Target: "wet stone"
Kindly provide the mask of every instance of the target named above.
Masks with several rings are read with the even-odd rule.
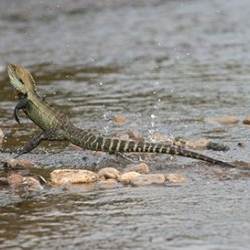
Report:
[[[8,179],[5,177],[0,177],[0,186],[10,185],[9,184]]]
[[[110,179],[119,179],[120,175],[120,173],[117,169],[110,167],[105,167],[107,168],[103,168],[99,170],[98,174],[99,178]]]
[[[136,177],[131,180],[131,184],[135,186],[141,186],[157,184],[164,184],[166,179],[165,180],[165,176],[162,174],[148,174],[146,175],[141,175]]]
[[[122,126],[127,123],[127,119],[124,115],[120,114],[116,114],[118,115],[113,116],[113,119],[112,120],[114,124],[118,126]]]
[[[120,185],[117,180],[113,179],[105,179],[107,180],[102,180],[97,183],[97,187],[101,189],[110,189],[115,188],[120,186]]]
[[[179,174],[173,173],[169,174],[165,174],[166,181],[172,183],[184,183],[186,180],[185,176]]]
[[[150,170],[149,166],[145,163],[141,162],[143,163],[136,164],[132,164],[127,166],[124,170],[124,172],[132,172],[130,171],[136,172],[142,174],[147,174],[151,171]]]
[[[129,172],[125,173],[120,176],[119,181],[125,184],[129,184],[136,178],[142,174],[140,174],[134,171]]]
[[[3,142],[4,136],[3,130],[0,128],[0,144]]]
[[[52,183],[59,185],[68,184],[91,183],[96,182],[98,179],[98,175],[95,173],[91,171],[86,170],[66,169],[57,169],[59,170],[54,170],[50,175]]]
[[[199,150],[206,149],[210,141],[210,140],[203,138],[199,138],[201,139],[193,140],[188,140],[186,143],[186,145],[188,148],[195,149]]]
[[[224,125],[237,124],[239,121],[238,117],[234,116],[227,115],[229,116],[225,116],[215,117],[209,118],[206,120],[210,123],[218,123]]]

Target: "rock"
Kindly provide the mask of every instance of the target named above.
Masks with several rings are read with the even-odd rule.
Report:
[[[186,178],[182,175],[174,173],[170,173],[172,174],[165,174],[166,181],[173,183],[184,183],[186,180]]]
[[[165,180],[165,176],[162,174],[150,174],[144,175],[145,174],[138,176],[132,179],[131,182],[132,185],[137,186],[151,185],[156,184],[164,184]]]
[[[30,169],[34,167],[35,166],[30,160],[22,159],[18,160],[20,159],[9,159],[11,160],[7,160],[4,164],[4,168],[8,170],[15,170],[22,169],[20,170],[26,169]]]
[[[130,171],[136,172],[142,174],[147,174],[151,171],[150,170],[149,166],[145,163],[141,162],[143,163],[136,164],[132,164],[127,166],[124,170],[124,172],[132,172]]]
[[[107,180],[102,180],[97,183],[97,187],[101,189],[110,189],[115,188],[119,186],[120,186],[118,182],[116,181],[118,180],[112,179],[105,179]]]
[[[44,189],[40,182],[40,181],[33,177],[23,177],[23,184],[22,184],[24,187],[26,191],[37,191],[42,190]]]
[[[59,170],[54,170],[54,171],[50,173],[50,175],[52,183],[59,185],[67,184],[71,184],[88,183],[96,182],[98,178],[97,174],[91,171],[86,170],[68,169],[57,169]]]
[[[127,123],[127,120],[125,116],[121,114],[116,114],[118,115],[113,116],[113,119],[112,120],[114,124],[118,126],[122,126]]]
[[[142,174],[140,174],[136,172],[133,171],[125,173],[120,176],[119,181],[125,184],[130,184],[132,180],[141,175]]]
[[[233,165],[237,166],[239,169],[246,169],[246,170],[250,169],[250,162],[239,161],[235,161],[234,160]]]
[[[243,119],[243,124],[250,125],[250,116],[246,116],[248,117],[245,117],[244,121]]]
[[[237,124],[239,121],[238,117],[234,116],[233,116],[227,115],[229,116],[224,116],[209,118],[206,120],[210,123],[219,123],[223,125]]]
[[[20,174],[16,172],[12,172],[14,173],[9,174],[7,178],[8,183],[12,189],[13,189],[16,191],[20,191],[27,192],[25,191],[31,192],[36,191],[43,190],[43,187],[40,182],[36,178],[29,176],[23,176]]]
[[[143,141],[144,139],[140,132],[136,130],[129,130],[128,133],[129,139],[131,139],[137,141]]]
[[[207,149],[207,145],[208,145],[210,141],[209,140],[204,138],[201,138],[197,140],[188,140],[186,143],[186,147],[193,149],[199,150],[206,149]]]
[[[120,175],[120,173],[117,169],[110,167],[105,167],[107,168],[103,168],[99,170],[98,174],[99,178],[110,179],[119,179]]]
[[[23,182],[23,178],[24,178],[23,176],[17,173],[10,173],[12,174],[8,175],[7,179],[8,183],[11,187],[11,188],[16,189],[16,188],[21,186]]]

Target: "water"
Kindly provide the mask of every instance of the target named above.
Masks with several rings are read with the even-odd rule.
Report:
[[[248,113],[250,103],[249,64],[250,38],[249,27],[250,4],[248,0],[178,1],[112,1],[61,1],[1,0],[0,5],[0,101],[0,126],[8,138],[3,144],[4,148],[17,148],[31,137],[36,128],[26,119],[21,119],[24,125],[18,126],[11,116],[16,102],[6,74],[6,63],[19,63],[29,68],[39,83],[38,89],[48,100],[70,114],[74,123],[82,127],[98,129],[104,133],[111,133],[116,130],[125,131],[136,128],[148,138],[151,132],[158,131],[175,136],[194,138],[205,137],[229,145],[231,149],[227,152],[203,152],[212,156],[229,161],[237,160],[250,161],[248,136],[250,127],[240,124],[233,126],[223,126],[206,123],[206,117],[233,114],[243,119]],[[187,177],[187,183],[179,186],[124,187],[110,190],[83,190],[79,188],[69,191],[53,189],[26,199],[22,198],[8,190],[2,189],[0,196],[0,240],[2,249],[37,248],[104,249],[248,249],[250,244],[249,177],[238,171],[225,171],[223,178],[218,174],[218,169],[196,161],[177,158],[171,161],[165,156],[156,156],[150,163],[154,172],[179,172]],[[23,158],[30,159],[43,168],[40,173],[47,177],[51,169],[63,167],[99,168],[115,157],[107,156],[98,156],[90,152],[78,151],[64,144],[51,143],[45,144]],[[111,116],[122,112],[128,119],[128,125],[118,129],[110,121]],[[238,142],[245,143],[245,148],[238,148]],[[1,159],[9,158],[9,154],[0,154]],[[216,132],[214,128],[222,128],[221,132]]]

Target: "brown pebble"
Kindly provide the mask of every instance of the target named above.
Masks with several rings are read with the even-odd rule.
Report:
[[[218,123],[224,125],[237,124],[239,121],[238,117],[234,116],[226,115],[228,116],[224,116],[216,117],[209,118],[206,120],[210,123]]]
[[[137,186],[151,185],[156,184],[163,184],[165,181],[165,176],[162,174],[146,174],[148,175],[143,175],[137,176],[137,177],[132,179],[131,182],[132,185]]]
[[[117,169],[110,167],[105,167],[107,168],[103,168],[99,170],[98,174],[99,178],[112,179],[119,179],[120,175],[120,173]]]
[[[173,183],[184,183],[186,180],[186,178],[182,175],[174,173],[170,173],[172,174],[165,174],[166,181]]]
[[[208,144],[209,144],[210,140],[203,138],[199,138],[201,139],[193,140],[188,140],[186,143],[186,147],[193,149],[201,150],[206,149]]]
[[[243,119],[243,124],[250,125],[250,116],[246,116],[248,117],[245,117],[244,121]]]
[[[136,172],[142,174],[148,174],[150,172],[150,168],[149,167],[146,163],[142,162],[143,163],[135,164],[131,164],[127,166],[124,170],[124,172],[132,172],[130,171]]]
[[[4,165],[4,168],[9,169],[29,169],[35,166],[30,160],[22,159],[18,160],[20,159],[9,159],[11,160],[7,160]]]
[[[117,180],[113,179],[105,179],[107,180],[102,180],[98,182],[97,183],[97,187],[101,189],[110,189],[115,188],[119,186],[119,182],[118,184]]]
[[[36,191],[43,190],[43,186],[41,185],[40,181],[33,177],[23,177],[23,185],[24,185],[26,190],[29,191]]]
[[[21,174],[15,173],[10,173],[12,174],[8,175],[7,179],[8,183],[11,187],[11,188],[15,189],[21,186],[23,182],[23,178],[24,178]]]
[[[50,175],[52,183],[60,185],[67,184],[89,183],[96,182],[98,178],[97,174],[91,171],[86,170],[68,169],[57,169],[59,170],[54,170],[54,171],[50,173]]]
[[[129,139],[131,139],[137,141],[143,141],[144,140],[143,137],[139,131],[135,130],[129,130],[128,133]]]
[[[127,123],[127,120],[125,116],[121,114],[116,114],[118,115],[113,116],[113,119],[112,120],[115,125],[120,126],[121,126]]]
[[[141,175],[142,174],[140,174],[136,172],[133,171],[125,173],[120,176],[119,181],[125,184],[127,184],[131,183],[132,180]]]

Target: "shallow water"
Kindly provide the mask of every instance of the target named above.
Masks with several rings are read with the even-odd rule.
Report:
[[[224,126],[206,122],[207,117],[233,114],[242,119],[249,114],[250,96],[250,52],[250,39],[249,26],[250,4],[248,0],[234,1],[230,0],[198,1],[142,1],[61,1],[1,0],[0,5],[0,116],[0,126],[7,135],[2,147],[14,149],[19,147],[33,135],[35,128],[28,119],[22,118],[22,126],[17,125],[12,115],[16,102],[6,74],[6,63],[19,63],[29,68],[39,83],[39,91],[52,103],[69,113],[74,123],[81,127],[97,129],[106,134],[137,128],[148,139],[156,130],[172,136],[191,138],[207,137],[230,146],[229,152],[203,152],[214,157],[229,161],[240,160],[250,162],[248,135],[250,127],[244,125]],[[225,170],[222,178],[216,167],[188,159],[158,156],[151,159],[150,164],[154,172],[179,172],[187,177],[187,182],[182,185],[136,187],[124,187],[108,190],[83,190],[79,188],[69,191],[58,189],[46,190],[41,194],[25,199],[3,188],[0,194],[0,240],[2,249],[35,248],[106,249],[248,249],[250,242],[250,196],[249,176],[237,170]],[[47,177],[51,169],[62,167],[75,167],[97,169],[118,160],[114,157],[79,151],[65,144],[51,143],[45,144],[23,158],[30,159],[43,168],[39,173]],[[112,115],[123,113],[130,122],[118,129],[111,121]],[[0,154],[1,160],[11,158],[9,154]],[[245,144],[244,148],[237,147],[238,141]]]

